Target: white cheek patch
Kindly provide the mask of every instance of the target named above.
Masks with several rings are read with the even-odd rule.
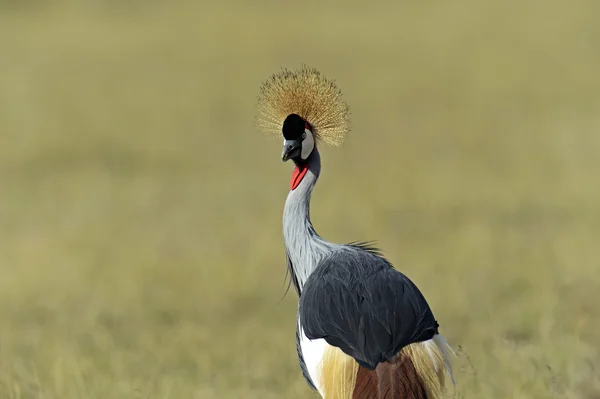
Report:
[[[314,137],[312,133],[307,129],[305,129],[305,133],[306,137],[304,139],[302,143],[301,156],[302,159],[305,160],[309,157],[312,152],[314,148]]]

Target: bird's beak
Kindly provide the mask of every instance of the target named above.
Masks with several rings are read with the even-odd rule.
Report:
[[[302,142],[299,140],[287,140],[284,142],[284,146],[282,154],[282,161],[285,162],[290,159],[292,159],[300,155],[302,148]]]

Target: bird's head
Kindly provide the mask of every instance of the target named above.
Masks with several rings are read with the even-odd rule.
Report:
[[[315,141],[310,124],[297,114],[291,114],[286,117],[283,123],[282,131],[284,138],[282,157],[283,163],[290,159],[298,166],[305,164],[315,147]]]
[[[278,137],[283,132],[284,140],[282,161],[293,160],[295,167],[291,185],[292,191],[296,188],[308,171],[311,155],[316,152],[316,141],[337,147],[341,146],[350,128],[350,107],[342,98],[342,93],[334,81],[326,78],[316,69],[304,65],[298,70],[290,70],[286,69],[274,74],[261,85],[257,103],[256,123],[259,130],[269,135]]]

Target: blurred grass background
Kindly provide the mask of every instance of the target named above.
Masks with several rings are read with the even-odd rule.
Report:
[[[596,0],[412,1],[281,2],[39,1],[2,1],[0,10],[0,398],[314,398],[297,367],[294,337],[296,298],[292,292],[281,302],[285,263],[280,220],[292,167],[280,161],[280,140],[268,141],[253,130],[253,107],[260,83],[282,66],[295,68],[306,62],[338,81],[353,109],[353,130],[343,149],[323,149],[323,175],[313,197],[312,218],[319,233],[333,242],[376,239],[391,261],[417,283],[431,303],[443,333],[457,351],[455,398],[598,398],[600,394],[600,184],[600,4]]]

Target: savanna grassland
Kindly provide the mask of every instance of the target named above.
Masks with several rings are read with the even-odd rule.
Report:
[[[456,398],[550,398],[591,399],[600,397],[600,24],[600,3],[596,0],[368,2],[221,2],[97,1],[47,2],[3,0],[0,11],[0,397],[60,399],[91,398],[316,398],[301,379],[293,340],[297,301],[292,290],[283,300],[285,264],[280,221],[292,165],[280,162],[281,142],[260,136],[253,127],[254,105],[260,82],[282,66],[296,68],[305,62],[337,80],[353,109],[353,129],[343,149],[322,148],[323,172],[313,197],[312,217],[318,232],[330,241],[375,240],[392,262],[418,284],[430,302],[444,335],[456,350]]]

